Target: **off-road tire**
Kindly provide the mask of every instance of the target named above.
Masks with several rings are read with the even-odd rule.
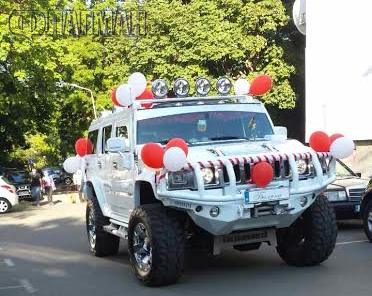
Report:
[[[182,224],[182,220],[177,216],[177,212],[167,209],[163,206],[158,204],[150,204],[138,207],[131,214],[128,231],[128,249],[133,270],[137,278],[146,286],[162,286],[172,284],[176,282],[182,274],[184,265],[185,243],[185,233]],[[145,226],[148,235],[151,248],[152,258],[151,267],[148,272],[143,272],[138,266],[134,254],[133,243],[135,226],[140,223]]]
[[[8,200],[4,198],[1,198],[0,196],[0,200],[3,205],[4,205],[1,210],[0,213],[0,214],[4,214],[9,212],[11,210],[12,206]]]
[[[287,264],[297,266],[312,266],[317,265],[324,261],[330,256],[334,249],[337,236],[337,225],[335,215],[333,210],[330,206],[328,200],[322,196],[318,196],[314,202],[289,228],[281,229],[277,231],[277,237],[278,243],[277,250],[280,256]]]
[[[95,197],[90,197],[87,202],[86,213],[86,224],[88,239],[89,244],[91,253],[98,257],[112,256],[118,253],[120,238],[109,233],[103,230],[103,226],[110,224],[109,219],[103,215],[97,200]],[[89,217],[91,211],[93,211],[95,227],[96,238],[94,246],[91,244],[89,234],[89,227],[88,223]]]
[[[372,200],[370,200],[366,205],[364,210],[363,213],[363,218],[362,216],[363,223],[363,227],[366,235],[369,241],[372,243],[372,229],[370,229],[368,225],[368,221],[369,213],[372,212]]]

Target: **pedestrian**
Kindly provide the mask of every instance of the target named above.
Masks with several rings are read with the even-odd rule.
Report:
[[[34,201],[35,199],[35,204],[36,206],[40,206],[41,191],[42,185],[42,173],[40,169],[37,169],[33,168],[31,174],[31,186],[30,184],[31,190],[31,194]]]
[[[84,201],[82,184],[83,180],[83,174],[81,170],[77,170],[73,175],[73,181],[75,186],[75,190],[78,191],[78,192],[80,203],[83,203]],[[76,198],[74,198],[73,203],[77,202],[76,201]]]
[[[55,190],[56,189],[54,181],[52,176],[47,173],[49,172],[45,172],[44,176],[42,178],[43,187],[46,195],[47,195],[49,205],[54,205],[53,198],[53,193]]]

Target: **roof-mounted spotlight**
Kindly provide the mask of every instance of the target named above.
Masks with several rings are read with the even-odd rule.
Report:
[[[201,96],[206,96],[209,92],[211,88],[211,85],[208,79],[204,78],[205,77],[201,77],[197,79],[195,85],[196,92]]]
[[[227,78],[226,77],[222,77],[218,79],[216,85],[217,90],[220,95],[226,95],[231,91],[232,85],[231,81]]]
[[[176,96],[179,97],[187,97],[189,93],[190,88],[189,84],[187,80],[183,78],[177,78],[174,83],[173,90]]]
[[[168,88],[166,83],[165,80],[161,79],[155,79],[157,80],[153,81],[151,89],[154,95],[157,99],[165,98],[166,97],[168,92]]]

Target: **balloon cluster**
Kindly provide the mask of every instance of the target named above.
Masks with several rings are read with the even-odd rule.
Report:
[[[86,156],[84,155],[92,154],[93,150],[93,146],[90,140],[86,138],[80,138],[76,141],[75,146],[75,151],[77,155],[66,159],[63,164],[64,170],[69,173],[75,173],[79,168],[80,170],[82,157]]]
[[[309,140],[309,146],[317,152],[330,152],[331,155],[336,158],[341,159],[348,157],[352,154],[355,148],[354,142],[349,138],[345,137],[341,134],[337,133],[329,137],[325,132],[319,131],[315,131],[317,132],[312,133]]]
[[[268,92],[272,88],[273,84],[273,82],[270,76],[264,74],[256,77],[252,80],[251,85],[248,80],[244,79],[241,78],[236,81],[234,85],[235,93],[238,95],[245,95],[247,94],[251,96],[262,96]]]
[[[126,107],[131,106],[135,99],[151,99],[154,97],[150,89],[146,89],[147,84],[146,77],[142,73],[136,72],[129,76],[127,83],[120,85],[117,89],[113,89],[111,93],[111,99],[114,105],[120,107]]]
[[[143,162],[146,167],[152,170],[160,170],[164,168],[169,171],[174,172],[178,171],[182,169],[186,163],[188,152],[188,148],[187,144],[183,139],[177,138],[172,138],[166,145],[165,150],[160,144],[151,142],[146,144],[142,147],[141,154],[141,158]]]

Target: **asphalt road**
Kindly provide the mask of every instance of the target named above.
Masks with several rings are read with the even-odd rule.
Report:
[[[323,296],[344,295],[363,296],[372,295],[372,244],[367,243],[360,225],[356,222],[342,224],[339,228],[338,243],[334,252],[328,261],[319,266],[307,268],[290,267],[283,263],[273,248],[264,245],[260,250],[242,253],[234,250],[228,251],[217,257],[188,257],[184,275],[178,284],[172,286],[159,288],[142,287],[132,274],[124,242],[118,256],[107,258],[95,258],[89,254],[84,222],[84,205],[72,204],[66,198],[62,201],[53,207],[45,205],[40,208],[16,212],[0,217],[0,295],[12,296],[25,295],[43,295],[47,296],[62,295],[87,295],[91,296],[142,295],[160,296],[177,295],[269,295],[281,296],[298,295],[304,296],[311,295]]]

